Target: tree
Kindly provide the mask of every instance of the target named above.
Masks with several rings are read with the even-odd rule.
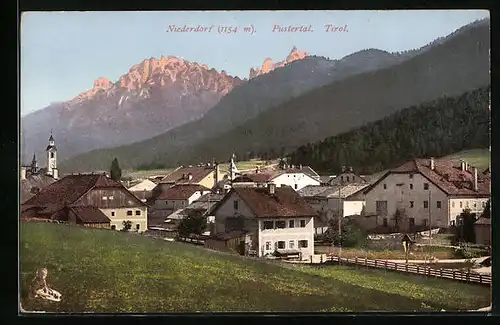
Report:
[[[117,158],[114,158],[111,165],[110,174],[111,178],[116,181],[120,181],[121,179],[122,171],[119,165]]]
[[[335,246],[348,247],[362,246],[366,241],[366,233],[353,221],[347,218],[340,218],[341,224],[341,232],[339,232],[339,216],[335,216],[329,220],[329,226],[324,238],[327,242],[333,243]]]
[[[122,229],[120,230],[125,232],[128,231],[132,228],[132,222],[129,220],[125,221],[123,221],[122,225],[123,225]]]
[[[474,223],[477,221],[476,214],[470,212],[470,209],[464,209],[458,218],[458,224],[456,238],[458,242],[468,242],[475,243],[475,238]]]
[[[182,219],[178,226],[177,230],[179,236],[183,237],[187,237],[191,234],[200,234],[206,229],[207,225],[207,219],[205,216],[198,214],[189,214],[186,218]]]

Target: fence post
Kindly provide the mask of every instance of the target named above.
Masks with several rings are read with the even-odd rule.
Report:
[[[377,259],[375,259],[375,267],[377,267]]]
[[[357,265],[358,264],[358,260],[356,256],[355,258],[355,264]]]
[[[439,273],[440,277],[442,277],[442,271],[443,271],[441,267],[440,270],[440,275]]]
[[[455,279],[455,270],[453,270],[453,279]]]
[[[385,267],[387,270],[387,260],[385,260]]]
[[[367,258],[365,256],[365,266],[367,266]]]
[[[482,275],[480,272],[479,277],[479,281],[481,285],[482,283]]]
[[[323,263],[323,256],[321,253],[320,258],[320,263]]]
[[[312,265],[313,262],[313,257],[311,254],[310,259]]]
[[[417,274],[421,274],[419,272],[419,266],[418,263],[416,269],[417,267]]]
[[[470,271],[467,271],[466,276],[466,281],[469,282],[470,280]]]
[[[405,267],[405,272],[408,272],[408,265],[406,262]]]

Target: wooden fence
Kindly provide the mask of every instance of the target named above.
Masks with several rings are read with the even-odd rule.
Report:
[[[487,274],[482,274],[450,269],[435,269],[428,267],[415,264],[398,263],[382,260],[378,260],[363,258],[341,258],[334,256],[328,257],[328,261],[335,262],[360,265],[368,267],[381,268],[395,271],[415,274],[432,277],[443,278],[466,282],[487,285],[491,285],[491,275]]]

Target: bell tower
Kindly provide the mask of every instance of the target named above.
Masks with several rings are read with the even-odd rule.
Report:
[[[52,130],[51,133],[49,140],[49,143],[46,149],[47,157],[47,169],[46,173],[56,179],[58,178],[57,161],[57,149],[55,145],[55,141],[52,134]]]

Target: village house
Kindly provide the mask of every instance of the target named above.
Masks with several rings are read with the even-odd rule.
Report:
[[[210,193],[210,189],[204,186],[197,184],[182,183],[172,186],[168,184],[160,183],[153,189],[151,197],[148,201],[151,211],[150,220],[150,224],[162,224],[166,217],[170,215],[179,209],[183,209],[204,195]]]
[[[381,216],[384,225],[396,226],[402,222],[399,226],[411,229],[417,226],[445,228],[455,224],[457,218],[465,209],[469,209],[473,213],[480,213],[484,210],[486,203],[490,198],[490,181],[491,177],[489,172],[479,173],[475,167],[471,167],[463,161],[456,165],[453,161],[442,159],[438,160],[431,159],[414,159],[398,167],[387,172],[379,179],[362,191],[366,202],[366,213]],[[394,218],[397,210],[399,217]]]
[[[332,219],[335,216],[340,216],[344,217],[361,214],[364,208],[365,204],[363,197],[356,195],[362,191],[369,184],[358,184],[348,183],[348,184],[333,186],[307,186],[298,192],[311,206],[314,210],[318,212],[319,217],[315,221],[315,230],[316,234],[321,234],[325,232],[328,226],[328,221]]]
[[[288,186],[278,187],[273,183],[264,188],[254,187],[235,187],[214,207],[213,214],[215,218],[215,232],[218,236],[235,231],[242,231],[246,234],[240,242],[240,246],[245,246],[245,253],[253,252],[260,257],[272,254],[276,251],[284,255],[295,254],[308,259],[314,252],[314,218],[318,215],[297,192]]]
[[[366,184],[367,182],[364,176],[359,175],[354,172],[352,167],[350,167],[346,168],[344,165],[340,174],[333,178],[332,178],[328,181],[328,185],[333,185],[331,186],[338,185],[351,183],[356,184]]]
[[[221,178],[222,179],[219,168],[219,164],[205,164],[205,165],[182,167],[175,170],[166,176],[161,180],[159,184],[167,184],[172,186],[178,184],[195,184],[203,186],[210,189],[214,188]]]
[[[76,174],[67,176],[45,187],[37,194],[21,205],[21,219],[43,219],[74,223],[94,227],[101,227],[119,230],[123,228],[123,221],[130,221],[132,225],[132,231],[142,232],[147,230],[147,206],[126,189],[121,183],[113,180],[102,174]]]
[[[129,191],[137,197],[143,202],[147,202],[147,200],[151,197],[153,189],[158,185],[154,182],[148,179],[143,179],[145,180],[141,180],[137,183],[129,187],[128,188]]]
[[[204,235],[208,235],[212,233],[215,229],[215,218],[213,215],[212,211],[216,204],[221,201],[224,196],[225,195],[213,193],[209,193],[202,196],[194,201],[190,204],[183,208],[178,209],[168,216],[164,221],[165,227],[172,230],[176,230],[177,227],[181,221],[187,217],[192,216],[203,216],[207,217],[207,228]]]
[[[261,171],[257,168],[255,172],[242,174],[234,179],[233,186],[244,186],[263,187],[270,183],[274,183],[277,187],[288,186],[297,191],[309,185],[313,185],[320,186],[320,177],[313,169],[308,166],[295,166],[283,166],[277,169]]]

